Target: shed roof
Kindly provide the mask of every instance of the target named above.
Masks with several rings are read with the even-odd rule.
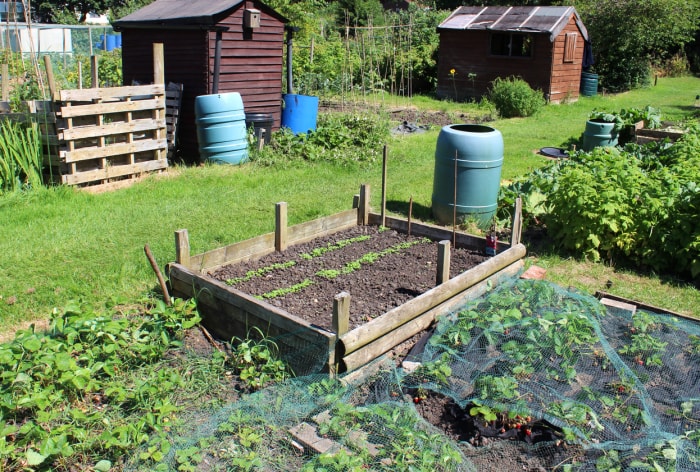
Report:
[[[568,6],[518,6],[514,7],[502,6],[490,6],[480,7],[462,6],[456,10],[438,26],[438,29],[465,30],[517,31],[539,33],[550,33],[550,39],[554,40],[563,29],[573,15],[584,39],[588,39],[587,31],[574,7]]]
[[[215,25],[242,4],[244,0],[157,0],[114,22],[114,26],[118,28],[131,27],[151,27],[155,26],[174,27],[206,27]],[[286,24],[286,19],[268,7],[264,8],[272,13]]]

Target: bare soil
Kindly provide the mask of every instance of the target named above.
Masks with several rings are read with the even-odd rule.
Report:
[[[310,285],[282,296],[266,299],[267,302],[322,328],[331,329],[334,297],[342,292],[350,293],[350,330],[422,294],[436,285],[438,242],[423,242],[421,237],[411,236],[392,230],[380,231],[376,226],[360,226],[302,244],[293,246],[282,252],[270,254],[258,260],[224,267],[211,274],[214,278],[224,281],[245,277],[247,273],[263,270],[277,264],[296,262],[293,266],[275,270],[232,285],[235,289],[254,296],[262,296],[280,288],[291,287],[307,280],[311,281]],[[487,256],[478,251],[461,248],[451,248],[450,278],[460,274],[486,260]],[[396,245],[406,242],[416,242],[411,247],[378,257],[373,263],[361,264],[357,270],[328,279],[317,274],[322,271],[340,271],[349,264],[369,254],[379,254]],[[302,254],[310,254],[315,249],[337,244],[341,241],[368,235],[368,240],[354,242],[343,247],[309,259],[302,258]]]

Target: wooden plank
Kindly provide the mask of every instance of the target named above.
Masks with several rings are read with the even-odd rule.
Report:
[[[102,114],[107,114],[131,112],[143,111],[164,108],[165,104],[165,100],[164,96],[158,96],[153,98],[140,100],[107,102],[92,104],[85,104],[66,106],[62,106],[59,113],[62,118],[72,118],[84,116],[90,116]],[[88,91],[93,89],[84,89]]]
[[[130,122],[126,122],[118,121],[104,124],[100,126],[84,126],[61,130],[58,134],[58,138],[66,141],[71,140],[85,139],[121,134],[140,132],[152,131],[165,128],[166,124],[164,119],[160,119],[156,120],[150,118],[146,119],[136,119]]]
[[[238,263],[259,258],[270,253],[274,252],[274,233],[268,233],[257,237],[206,252],[202,254],[191,256],[191,267],[202,272],[210,272],[224,265]]]
[[[398,307],[393,309],[340,337],[340,341],[347,355],[372,342],[384,333],[394,330],[408,321],[431,308],[445,301],[457,293],[476,284],[525,256],[526,250],[524,245],[519,244],[485,261],[473,268],[428,291]]]
[[[288,234],[289,244],[299,244],[310,241],[318,237],[327,235],[333,233],[356,226],[357,210],[347,210],[336,214],[302,223],[292,226],[288,228]]]
[[[167,161],[161,160],[155,160],[153,161],[145,161],[140,163],[117,166],[109,166],[103,169],[98,169],[70,174],[65,174],[60,177],[63,184],[70,185],[75,185],[93,183],[100,180],[104,180],[128,176],[137,176],[143,173],[166,169],[168,165]]]
[[[699,321],[697,318],[652,305],[647,304],[602,291],[597,291],[594,296],[599,299],[606,298],[611,300],[615,300],[633,305],[640,309],[652,312],[658,314],[667,314],[688,320]]]
[[[112,99],[123,99],[129,97],[133,98],[142,96],[161,95],[165,95],[165,86],[162,84],[151,84],[147,85],[97,88],[61,90],[59,93],[59,100],[65,102],[88,102],[99,99],[105,101]]]
[[[391,331],[385,333],[380,337],[357,350],[343,357],[339,367],[341,372],[350,372],[368,363],[387,352],[402,342],[427,329],[434,321],[437,316],[451,312],[468,302],[486,293],[490,287],[495,286],[508,278],[513,277],[524,268],[524,261],[520,259],[505,267],[481,281],[462,291],[455,292],[452,297],[428,310],[418,314],[413,319]]]
[[[167,149],[167,142],[165,138],[142,140],[131,143],[117,143],[108,145],[104,147],[95,146],[71,150],[64,150],[60,151],[59,155],[66,163],[70,163],[89,160],[135,153],[162,150]]]

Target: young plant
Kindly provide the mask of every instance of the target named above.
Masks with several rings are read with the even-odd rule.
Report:
[[[250,332],[245,340],[236,337],[232,340],[233,350],[231,361],[245,385],[254,390],[258,390],[271,383],[277,383],[285,380],[291,376],[289,368],[282,360],[278,359],[279,350],[277,344],[270,338],[265,336],[259,328],[255,327],[253,331],[257,333],[253,339]]]

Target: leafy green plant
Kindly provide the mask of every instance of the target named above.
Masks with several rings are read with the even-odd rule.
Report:
[[[233,350],[230,362],[239,374],[242,381],[253,390],[258,390],[271,383],[276,383],[291,377],[290,369],[283,361],[278,358],[279,352],[277,344],[270,338],[265,336],[259,328],[255,327],[252,331],[253,337],[249,334],[246,339],[236,338],[232,339]]]
[[[276,270],[280,270],[288,268],[294,266],[296,263],[296,261],[291,260],[283,263],[277,263],[251,271],[246,272],[245,276],[228,279],[226,281],[227,284],[232,286],[242,282],[246,282],[252,279],[257,277],[261,277],[267,274]]]
[[[24,188],[36,188],[41,186],[43,181],[42,172],[42,154],[40,133],[38,127],[35,123],[21,123],[3,118],[0,122],[0,191],[12,191]]]
[[[523,79],[511,76],[506,78],[496,78],[493,82],[489,90],[488,97],[490,101],[496,108],[499,114],[504,118],[521,117],[527,117],[536,114],[546,103],[542,92],[534,90]]]

